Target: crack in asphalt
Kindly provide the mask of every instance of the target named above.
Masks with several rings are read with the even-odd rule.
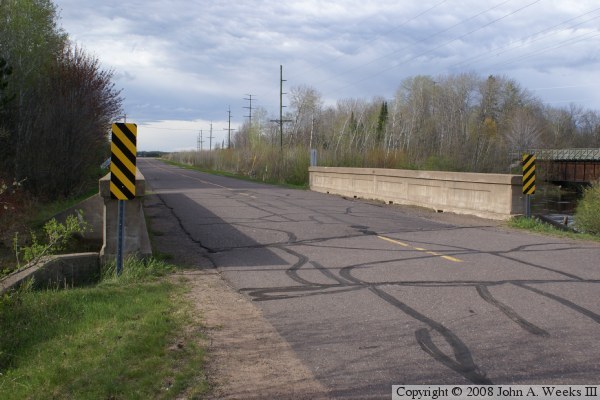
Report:
[[[297,249],[302,246],[341,249],[345,247],[329,245],[328,241],[378,235],[366,225],[349,225],[348,221],[336,216],[341,215],[359,218],[353,210],[356,206],[346,207],[343,213],[327,213],[292,202],[289,196],[277,196],[281,203],[309,213],[308,220],[318,225],[327,224],[320,219],[338,221],[330,224],[348,227],[358,232],[354,234],[298,240],[297,235],[288,230],[257,226],[238,222],[231,225],[287,235],[287,241],[240,246],[233,246],[216,249],[205,246],[190,233],[172,208],[158,195],[162,203],[170,210],[184,233],[195,243],[207,252],[214,267],[219,267],[209,255],[241,249],[277,249],[297,259],[284,270],[287,277],[300,286],[292,286],[241,288],[240,292],[246,293],[253,301],[262,302],[313,296],[326,296],[366,289],[379,299],[425,326],[415,330],[414,337],[422,351],[441,364],[475,384],[494,384],[485,371],[475,363],[470,348],[448,327],[405,303],[385,290],[386,287],[458,287],[473,288],[481,299],[497,309],[503,315],[524,331],[538,337],[549,337],[550,333],[527,319],[492,294],[489,288],[509,284],[554,301],[600,324],[600,315],[584,307],[562,297],[531,286],[555,283],[599,284],[600,280],[590,280],[574,274],[515,258],[511,253],[533,251],[545,251],[535,249],[536,245],[523,245],[504,251],[482,251],[465,247],[444,245],[452,255],[488,254],[517,264],[558,274],[568,279],[540,279],[473,281],[393,281],[371,282],[359,279],[352,273],[356,270],[389,264],[405,263],[410,260],[437,257],[433,255],[420,254],[416,257],[397,258],[349,265],[340,268],[336,275],[335,269],[322,265]],[[261,200],[263,207],[251,203],[238,192],[233,195],[223,196],[266,214],[258,219],[271,223],[296,223],[296,220],[282,213],[275,213],[273,209],[286,211],[282,208]],[[385,233],[389,235],[404,235],[417,232],[458,230],[470,228],[438,224],[438,228],[401,230]],[[299,275],[309,265],[313,266],[310,270],[319,272],[334,283],[314,282]],[[444,353],[434,342],[434,334],[439,336],[450,346],[451,354]],[[283,221],[267,221],[266,218],[278,218]],[[386,247],[386,251],[411,251],[406,249],[390,250]],[[439,244],[411,241],[434,246]],[[364,249],[364,251],[381,251],[381,249]],[[233,190],[220,185],[216,185],[228,190]],[[545,246],[554,244],[544,242]]]

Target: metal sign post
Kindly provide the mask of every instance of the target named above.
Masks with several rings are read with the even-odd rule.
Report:
[[[125,213],[124,200],[135,199],[136,169],[136,159],[137,125],[130,123],[112,123],[111,161],[110,170],[111,175],[110,186],[111,197],[118,200],[117,246],[116,263],[116,272],[117,276],[121,274],[123,269],[123,257],[125,218]]]
[[[311,149],[310,152],[310,166],[317,166],[317,150],[315,149]]]
[[[117,243],[116,266],[116,275],[119,276],[121,275],[123,268],[123,245],[124,237],[123,239],[124,229],[124,211],[125,213],[124,204],[125,204],[123,200],[118,200],[118,216],[117,239]]]
[[[523,193],[525,196],[525,213],[527,218],[531,218],[531,195],[535,194],[536,185],[535,184],[535,162],[536,158],[534,154],[528,154],[524,153],[522,157],[523,171]]]

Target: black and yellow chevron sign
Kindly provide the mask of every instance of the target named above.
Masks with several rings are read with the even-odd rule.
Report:
[[[110,186],[111,197],[120,200],[126,200],[135,198],[136,157],[137,125],[132,123],[112,123],[112,130],[111,157],[110,171],[111,175]]]
[[[536,189],[535,182],[535,163],[536,157],[532,154],[523,154],[522,160],[523,168],[523,194],[530,195],[534,194]]]

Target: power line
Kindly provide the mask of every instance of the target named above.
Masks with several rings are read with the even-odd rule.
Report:
[[[468,65],[472,63],[488,56],[493,53],[497,56],[505,53],[531,44],[541,40],[547,37],[546,33],[555,33],[567,30],[573,29],[579,26],[594,20],[600,18],[600,15],[594,17],[576,24],[568,26],[558,31],[554,31],[553,29],[572,21],[593,13],[600,10],[600,8],[596,8],[572,18],[563,21],[559,23],[543,29],[532,34],[524,37],[518,41],[522,44],[505,46],[501,48],[486,51],[477,55],[460,61],[449,66],[450,69],[459,68],[464,65]],[[532,40],[528,39],[536,38]]]
[[[149,127],[153,130],[159,130],[178,131],[193,132],[196,130],[193,128],[173,128],[155,127],[151,127],[150,126],[149,123],[141,123],[138,125],[143,126]]]
[[[369,44],[375,42],[379,36],[384,35],[382,36],[388,35],[396,31],[405,26],[409,23],[432,11],[434,9],[440,6],[449,0],[443,0],[425,10],[406,20],[400,24],[386,31],[379,35],[373,35],[372,39],[362,43],[353,50],[357,51]],[[312,67],[307,70],[303,71],[303,74],[325,66],[330,65],[334,62],[342,58],[347,57],[347,54],[341,54],[326,62],[321,63],[316,65]],[[363,22],[370,18],[370,15],[358,23],[357,26],[361,26]]]
[[[422,56],[444,47],[453,42],[464,38],[497,22],[515,14],[535,4],[540,2],[542,0],[536,0],[500,17],[495,19],[472,30],[453,39],[443,43],[435,47],[420,53],[402,62],[385,69],[379,71],[364,78],[360,80],[355,81],[340,88],[339,90],[352,86],[356,84],[364,81],[399,67]]]
[[[574,38],[570,38],[561,42],[558,44],[553,44],[544,48],[529,52],[527,55],[514,57],[508,60],[494,64],[494,65],[498,66],[502,66],[507,65],[517,60],[523,60],[539,54],[544,53],[548,51],[557,49],[568,45],[572,45],[579,42],[590,39],[600,36],[600,33],[597,33],[590,35],[591,33],[587,33]]]
[[[378,61],[382,60],[406,50],[419,43],[423,43],[430,40],[435,37],[440,35],[468,22],[511,1],[512,0],[506,0],[502,2],[461,21],[447,28],[438,31],[428,36],[402,48],[375,58],[367,62],[358,65],[353,68],[340,72],[336,72],[336,78],[357,70],[365,66],[370,65]],[[331,79],[326,79],[316,83],[317,86],[321,83],[329,81]],[[351,86],[351,84],[343,87]]]

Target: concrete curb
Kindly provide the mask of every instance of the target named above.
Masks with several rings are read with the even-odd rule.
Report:
[[[98,281],[100,277],[100,260],[99,253],[78,253],[73,254],[50,256],[34,264],[30,264],[20,270],[9,275],[0,281],[0,295],[17,288],[30,279],[33,279],[33,284],[34,288],[46,288],[69,287],[77,286],[94,283]]]

